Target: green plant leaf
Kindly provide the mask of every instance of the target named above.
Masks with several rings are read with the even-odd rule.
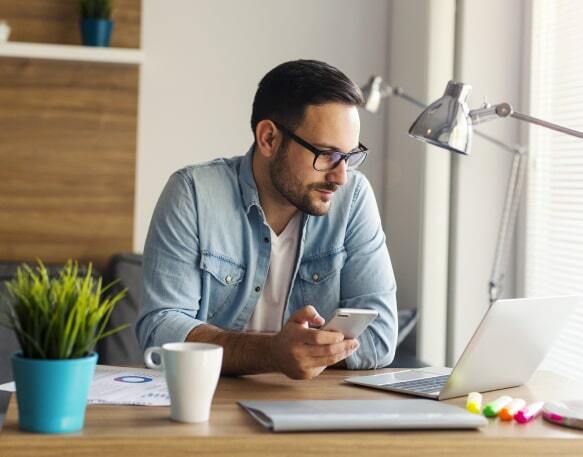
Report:
[[[8,306],[8,312],[0,315],[0,324],[14,331],[20,344],[25,357],[57,359],[81,357],[89,354],[98,341],[123,329],[128,325],[106,331],[107,325],[114,307],[126,294],[126,289],[113,296],[107,296],[103,293],[109,290],[112,284],[102,287],[102,278],[95,279],[92,274],[92,264],[89,265],[85,274],[81,277],[78,263],[69,260],[56,276],[51,278],[44,264],[38,259],[36,270],[25,264],[19,267],[13,280],[7,283],[7,297],[0,297]]]
[[[80,7],[81,17],[84,19],[111,19],[113,8],[113,0],[80,0]]]

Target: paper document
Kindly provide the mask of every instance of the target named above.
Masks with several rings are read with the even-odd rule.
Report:
[[[88,404],[108,404],[154,406],[170,406],[170,400],[165,379],[163,372],[156,370],[97,365],[93,380],[88,397]],[[12,392],[16,391],[14,381],[0,386],[0,390]]]
[[[475,428],[489,424],[482,415],[472,414],[459,407],[431,400],[408,400],[318,400],[296,401],[240,401],[239,404],[253,417],[265,427],[277,432],[282,431],[346,430],[403,429],[428,429]]]

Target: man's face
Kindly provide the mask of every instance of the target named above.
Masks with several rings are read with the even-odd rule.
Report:
[[[346,163],[342,160],[334,169],[323,172],[315,170],[313,166],[315,155],[311,152],[291,139],[286,137],[287,143],[278,149],[269,167],[270,176],[275,189],[290,203],[300,210],[312,215],[320,216],[325,214],[329,211],[334,192],[347,181],[346,168]],[[322,150],[334,150],[348,153],[359,146],[360,122],[357,107],[338,103],[329,103],[321,106],[310,105],[305,112],[303,122],[293,133]]]

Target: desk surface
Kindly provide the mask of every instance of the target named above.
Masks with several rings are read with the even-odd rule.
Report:
[[[203,424],[181,424],[169,420],[169,407],[142,407],[91,405],[87,408],[85,428],[81,433],[70,435],[39,435],[20,432],[18,428],[16,403],[13,399],[9,408],[4,429],[0,434],[0,456],[84,455],[158,457],[196,452],[206,452],[218,455],[256,456],[261,454],[278,455],[388,455],[435,455],[454,455],[491,456],[495,452],[502,455],[583,455],[583,432],[553,425],[539,418],[527,425],[490,420],[489,425],[478,430],[462,431],[395,431],[296,433],[275,434],[264,429],[242,410],[235,402],[244,399],[368,399],[411,398],[396,394],[343,384],[343,378],[356,374],[348,371],[328,370],[312,381],[295,381],[278,374],[258,375],[235,378],[221,378],[213,404],[210,421]],[[549,399],[557,400],[583,398],[583,386],[548,372],[537,372],[526,386],[484,394],[484,401],[490,401],[503,394],[524,398],[528,402]],[[464,406],[465,397],[446,401],[453,405]]]

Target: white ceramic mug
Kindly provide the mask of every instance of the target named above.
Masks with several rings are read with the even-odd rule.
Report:
[[[185,342],[183,343],[168,343],[160,347],[150,347],[145,351],[144,358],[147,367],[164,371],[171,401],[171,419],[182,422],[206,422],[209,418],[212,401],[220,375],[223,352],[223,348],[217,345],[204,343]],[[160,358],[160,363],[155,363],[152,359],[152,354],[158,354]]]

